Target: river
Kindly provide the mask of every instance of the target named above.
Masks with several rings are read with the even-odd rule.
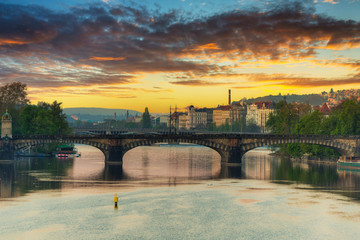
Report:
[[[107,168],[104,163],[104,156],[98,149],[84,145],[76,145],[82,155],[78,158],[72,159],[38,158],[21,158],[13,162],[7,161],[0,161],[0,239],[176,239],[358,239],[360,218],[360,172],[340,170],[334,165],[296,163],[274,156],[268,149],[256,149],[244,155],[241,166],[225,166],[220,164],[220,156],[214,151],[205,147],[189,145],[165,145],[138,147],[128,152],[124,157],[123,168]],[[114,193],[119,195],[119,207],[114,209]]]

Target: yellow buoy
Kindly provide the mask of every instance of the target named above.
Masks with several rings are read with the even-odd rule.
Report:
[[[118,195],[116,192],[114,195],[114,200],[115,208],[119,207],[118,206]]]

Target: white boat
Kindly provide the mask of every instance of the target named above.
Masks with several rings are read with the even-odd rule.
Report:
[[[56,151],[55,156],[58,158],[67,158],[76,157],[80,157],[81,155],[75,147],[70,145],[61,145],[56,148]]]
[[[349,169],[360,169],[360,159],[355,157],[346,157],[342,156],[337,162],[337,164],[338,168]]]

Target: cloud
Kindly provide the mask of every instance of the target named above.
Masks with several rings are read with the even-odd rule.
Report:
[[[232,89],[248,89],[257,88],[255,86],[233,86]]]
[[[123,57],[97,57],[93,56],[88,60],[103,61],[120,61],[126,59]]]
[[[345,21],[316,14],[311,1],[291,1],[285,4],[271,5],[265,10],[237,10],[215,14],[202,18],[178,11],[162,12],[158,10],[150,10],[138,5],[132,6],[109,4],[84,5],[71,8],[66,12],[55,12],[35,5],[26,7],[12,4],[0,4],[0,61],[0,80],[24,81],[31,86],[84,86],[106,84],[127,84],[136,82],[137,77],[143,74],[160,73],[188,74],[194,76],[190,79],[171,81],[171,84],[189,86],[229,84],[213,81],[194,80],[206,76],[214,76],[222,74],[230,74],[228,62],[242,63],[261,60],[266,61],[281,61],[289,59],[299,60],[316,57],[320,49],[346,49],[360,46],[360,23],[355,21]],[[5,59],[11,59],[11,67]]]
[[[45,11],[45,9],[38,7],[30,7],[26,10],[23,10],[22,7],[14,5],[0,4],[0,24],[1,28],[0,33],[0,49],[6,49],[14,45],[36,44],[49,42],[50,41],[58,36],[58,34],[56,26],[47,22],[47,21],[36,16],[36,11]]]
[[[335,1],[335,0],[324,0],[321,2],[333,4],[337,4],[340,3]]]
[[[210,86],[227,85],[232,84],[234,83],[224,82],[216,82],[212,81],[196,80],[186,80],[182,81],[174,81],[169,83],[176,85],[189,86],[201,86],[203,87]]]
[[[288,74],[248,74],[248,80],[259,83],[265,83],[269,86],[274,86],[274,85],[278,86],[293,87],[307,88],[312,87],[327,87],[332,86],[345,85],[358,84],[360,81],[360,74],[356,74],[348,78],[338,79],[314,78],[308,77],[304,77]]]

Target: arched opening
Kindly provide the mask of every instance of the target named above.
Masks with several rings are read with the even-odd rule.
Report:
[[[105,156],[103,152],[99,149],[95,147],[89,145],[83,144],[74,144],[78,151],[81,155],[81,156],[73,159],[73,167],[68,170],[68,177],[75,180],[90,179],[102,179],[105,166]]]
[[[273,155],[275,148],[270,146],[263,146],[261,147],[253,148],[244,154],[242,158],[242,163],[241,174],[243,178],[252,179],[266,180],[270,180],[274,178],[275,171],[273,170],[278,168],[279,162],[279,158]]]
[[[251,144],[245,146],[245,153],[242,158],[242,177],[254,179],[265,180],[275,179],[276,171],[279,167],[281,160],[286,160],[286,158],[282,159],[280,156],[276,156],[274,150],[278,150],[278,145],[274,144],[261,143]],[[294,146],[294,151],[296,151],[295,147],[299,147],[298,144],[302,144],[302,147],[313,147],[317,149],[321,149],[322,152],[329,151],[330,153],[335,152],[341,155],[347,153],[348,146],[344,144],[337,144],[325,142],[316,143],[312,141],[304,142],[293,141],[291,142],[285,142],[281,144],[288,144],[288,146]],[[333,157],[324,155],[321,157],[306,154],[299,156],[297,159],[300,161],[294,161],[300,164],[306,162],[304,163],[313,162],[310,160],[314,160],[318,161],[320,159],[327,161],[331,161],[336,160],[338,156]],[[255,147],[260,146],[262,147]]]
[[[125,153],[123,157],[123,171],[124,177],[132,179],[147,179],[168,178],[169,182],[188,179],[207,179],[216,178],[219,176],[221,167],[221,159],[220,154],[211,148],[199,145],[183,143],[175,144],[161,143],[157,143],[150,146],[139,146],[132,149]]]
[[[57,158],[53,155],[57,152],[53,150],[52,154],[41,155],[36,152],[36,147],[44,147],[47,143],[40,143],[32,142],[21,147],[17,148],[17,152],[23,149],[33,148],[35,152],[28,155],[23,153],[24,154],[17,155],[19,167],[26,169],[32,169],[36,170],[36,167],[41,167],[45,172],[48,167],[48,172],[52,172],[62,176],[67,179],[73,180],[90,179],[102,179],[105,163],[105,154],[98,148],[85,144],[74,143],[74,146],[82,156],[78,157]],[[65,143],[52,142],[53,148],[54,147]],[[67,142],[68,144],[72,142]]]

